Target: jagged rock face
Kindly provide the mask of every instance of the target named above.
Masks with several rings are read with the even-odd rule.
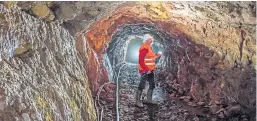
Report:
[[[182,94],[190,95],[196,101],[205,101],[211,104],[219,103],[224,97],[227,102],[237,102],[246,107],[251,109],[255,109],[255,83],[254,79],[256,75],[254,73],[255,58],[256,22],[255,2],[161,2],[127,2],[120,5],[112,14],[97,21],[91,25],[86,33],[79,36],[84,36],[97,57],[102,58],[101,54],[104,50],[105,44],[115,40],[114,35],[120,29],[126,25],[137,24],[151,24],[161,31],[163,31],[169,35],[174,39],[178,39],[179,45],[182,49],[176,51],[177,54],[170,52],[171,55],[166,55],[174,58],[173,69],[166,68],[172,75],[168,81],[173,89],[177,87],[172,84],[176,83],[183,87],[182,91],[177,90]],[[240,93],[234,91],[240,89]],[[122,48],[121,46],[116,46],[116,48]],[[112,65],[119,64],[114,62]],[[242,96],[245,98],[238,98]],[[249,97],[245,95],[247,93]]]
[[[94,121],[96,117],[91,91],[89,87],[88,80],[81,58],[76,50],[75,41],[68,31],[62,28],[59,24],[47,23],[26,13],[15,7],[8,9],[1,4],[0,7],[0,21],[1,25],[0,54],[0,94],[1,98],[0,103],[0,121],[7,121],[22,120],[27,121],[38,120],[55,121],[59,120]]]
[[[154,26],[170,35],[174,38],[191,40],[197,44],[201,44],[207,47],[204,48],[198,47],[191,47],[187,44],[181,46],[185,48],[189,47],[188,55],[191,56],[192,60],[185,60],[186,56],[182,57],[176,63],[180,68],[182,70],[174,70],[177,75],[179,84],[180,83],[188,82],[191,89],[190,93],[195,93],[199,95],[204,95],[204,93],[210,93],[210,95],[219,95],[221,94],[220,87],[227,88],[229,81],[230,75],[227,74],[233,66],[243,65],[247,68],[253,68],[249,70],[254,71],[253,66],[255,63],[255,41],[256,37],[255,32],[255,23],[256,19],[255,14],[255,4],[252,2],[162,2],[164,3],[156,2],[127,2],[118,7],[112,14],[113,15],[101,19],[90,26],[89,30],[86,34],[87,39],[98,56],[103,50],[104,44],[112,40],[112,37],[115,32],[126,24],[150,23]],[[196,83],[202,83],[199,88],[203,89],[201,93],[190,77],[192,74],[189,73],[195,73],[201,79]],[[234,80],[235,85],[240,85],[241,83],[238,78]],[[253,85],[252,89],[247,91],[250,95],[255,88]],[[254,81],[248,80],[249,86]],[[210,96],[217,98],[212,101],[220,100],[215,96]],[[189,65],[194,66],[191,71]],[[186,51],[182,50],[183,52],[177,55],[179,56]],[[238,93],[233,96],[238,97]],[[203,97],[194,97],[200,99]],[[183,40],[179,42],[183,44]],[[194,90],[198,90],[197,92],[192,91]]]
[[[161,3],[151,2],[147,3],[143,2],[136,3],[125,3],[119,6],[111,16],[106,17],[96,22],[89,29],[88,36],[89,42],[93,42],[93,47],[98,51],[100,50],[104,41],[110,41],[113,34],[117,30],[118,26],[121,26],[125,24],[142,23],[153,23],[158,28],[173,35],[182,36],[186,36],[188,37],[197,43],[205,45],[210,48],[218,51],[223,54],[227,53],[228,61],[234,62],[239,60],[245,64],[249,61],[254,61],[255,37],[256,39],[255,30],[255,24],[256,20],[255,13],[255,6],[254,2],[166,2]],[[215,19],[209,17],[210,15],[215,16]],[[225,9],[231,9],[228,11]]]
[[[1,88],[0,92],[2,101],[0,105],[4,107],[0,114],[4,120],[13,120],[9,118],[25,119],[66,120],[92,120],[96,119],[93,107],[91,92],[95,97],[98,90],[104,83],[116,80],[120,65],[116,65],[124,60],[127,44],[131,37],[142,36],[149,29],[156,34],[157,44],[165,50],[159,62],[156,78],[169,93],[180,95],[188,95],[196,102],[204,102],[214,106],[218,103],[237,102],[251,112],[255,112],[255,97],[256,57],[255,51],[256,43],[256,7],[255,2],[183,2],[178,1],[174,2],[2,2],[8,9],[1,9],[1,33],[2,37],[0,62],[2,67]],[[127,63],[121,71],[121,78],[135,81],[138,77],[136,65]],[[114,100],[114,85],[110,84],[104,87],[100,97],[109,100]],[[134,28],[128,32],[125,27]],[[61,102],[59,106],[55,102]]]

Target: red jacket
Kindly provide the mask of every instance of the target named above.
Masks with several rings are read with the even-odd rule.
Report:
[[[156,54],[154,53],[152,48],[151,45],[146,44],[148,43],[143,43],[139,49],[139,66],[138,64],[139,73],[142,73],[140,74],[148,72],[150,70],[155,70],[155,58],[159,56],[159,54]]]
[[[140,74],[145,73],[150,70],[149,69],[145,64],[144,61],[145,56],[147,55],[148,51],[147,49],[143,49],[139,51],[139,62],[140,66],[144,69],[143,70],[139,70],[139,72]]]

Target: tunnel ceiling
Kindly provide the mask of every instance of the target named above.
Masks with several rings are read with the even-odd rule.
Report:
[[[245,63],[255,63],[255,42],[256,10],[255,2],[193,2],[182,2],[178,1],[168,2],[63,2],[56,1],[52,2],[2,2],[6,7],[10,8],[13,6],[18,6],[21,10],[34,16],[43,19],[44,21],[53,22],[61,25],[69,30],[71,34],[78,37],[82,35],[78,33],[86,33],[86,38],[91,44],[93,49],[99,54],[102,50],[102,46],[103,44],[112,40],[112,36],[119,27],[125,24],[151,23],[153,26],[170,34],[174,37],[181,37],[181,36],[189,38],[198,44],[202,44],[216,51],[226,58],[228,61],[226,65],[232,65],[234,64],[229,62]]]
[[[79,36],[81,35],[78,33],[86,33],[86,37],[89,41],[97,53],[101,52],[102,46],[103,44],[112,40],[112,36],[119,26],[126,24],[151,23],[157,28],[166,32],[176,37],[187,37],[199,44],[203,44],[216,51],[226,58],[229,62],[228,65],[234,64],[232,62],[243,63],[245,64],[249,62],[255,63],[255,40],[256,10],[255,2],[182,2],[178,1],[168,2],[81,2],[62,2],[56,1],[54,2],[9,2],[4,3],[7,7],[11,7],[16,4],[22,10],[36,17],[38,17],[46,21],[54,22],[60,24],[69,30],[72,35]]]
[[[247,2],[243,3],[237,2],[226,2],[222,4],[219,2],[170,2],[163,3],[155,2],[127,2],[122,4],[110,15],[101,19],[90,26],[86,34],[87,38],[97,52],[101,52],[101,45],[112,40],[112,36],[119,27],[125,24],[146,23],[150,23],[157,28],[166,32],[175,38],[175,37],[180,38],[181,37],[190,39],[199,44],[203,44],[221,54],[227,54],[226,59],[231,62],[237,61],[239,64],[241,60],[245,64],[250,60],[255,62],[255,37],[256,39],[255,30],[255,9],[251,8],[253,2]],[[248,9],[238,9],[244,7],[248,6]]]

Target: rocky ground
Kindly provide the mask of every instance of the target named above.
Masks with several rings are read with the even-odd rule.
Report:
[[[161,84],[157,81],[157,86],[154,91],[153,100],[159,104],[157,105],[147,105],[143,108],[139,108],[135,107],[135,98],[137,87],[140,81],[136,80],[132,82],[126,79],[121,79],[119,95],[119,115],[121,121],[251,121],[255,119],[250,119],[249,115],[243,113],[241,105],[227,105],[223,104],[215,105],[210,105],[205,102],[194,102],[190,96],[184,96],[179,94],[175,92],[169,93],[164,86],[166,84]],[[103,121],[114,121],[116,116],[115,105],[114,101],[107,102],[101,101],[104,107],[104,114],[102,118]],[[146,96],[146,92],[148,87],[147,86],[142,95],[142,101]]]

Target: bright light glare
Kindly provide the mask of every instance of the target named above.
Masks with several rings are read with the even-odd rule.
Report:
[[[134,38],[136,39],[131,39],[129,43],[126,55],[126,61],[129,62],[133,63],[138,64],[139,54],[139,49],[142,44],[142,39],[138,38]],[[153,44],[152,46],[154,51],[155,51],[156,54],[159,50],[158,47]]]
[[[134,38],[136,39],[131,39],[129,43],[126,55],[126,61],[137,64],[138,62],[139,53],[139,49],[142,43],[142,40],[138,38]]]

